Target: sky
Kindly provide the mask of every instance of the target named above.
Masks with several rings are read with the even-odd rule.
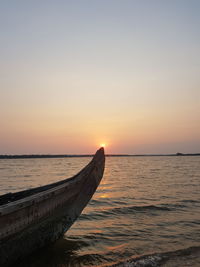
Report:
[[[193,153],[200,152],[200,1],[170,0],[63,0],[52,1],[42,0],[0,0],[0,154],[24,154],[93,153],[104,142],[108,153],[127,153],[131,154],[156,153]]]

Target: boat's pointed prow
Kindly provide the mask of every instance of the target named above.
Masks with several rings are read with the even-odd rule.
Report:
[[[103,154],[104,156],[105,150],[104,152],[104,147],[100,147],[96,152],[95,155],[99,154]]]
[[[99,148],[96,152],[94,156],[94,158],[104,158],[105,156],[104,147],[100,147],[102,148]]]

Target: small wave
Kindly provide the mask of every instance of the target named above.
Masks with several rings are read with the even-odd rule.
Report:
[[[62,239],[60,239],[60,243],[62,244],[66,251],[67,249],[70,250],[75,250],[80,249],[84,247],[88,247],[89,245],[87,241],[83,239],[81,241],[80,238],[71,237],[73,236],[68,237],[70,236],[66,236]]]
[[[91,212],[87,214],[82,214],[80,218],[82,220],[86,220],[101,219],[105,218],[111,215],[124,215],[128,214],[141,213],[157,211],[170,211],[171,209],[165,206],[147,205],[145,206],[127,206],[112,208],[110,208],[94,212]]]
[[[119,267],[146,267],[171,266],[184,266],[185,262],[187,262],[187,266],[199,266],[200,262],[200,248],[199,246],[197,247],[191,247],[184,249],[177,250],[160,253],[156,253],[152,254],[144,255],[137,257],[132,258],[126,261],[117,263],[113,265],[103,265],[106,267],[106,266]],[[167,265],[164,264],[166,263]]]
[[[200,203],[200,201],[199,200],[195,200],[185,199],[186,200],[181,200],[182,203]]]
[[[115,208],[114,210],[115,212],[124,214],[125,213],[132,213],[134,211],[141,211],[141,212],[150,210],[155,211],[155,210],[164,211],[170,211],[170,208],[164,206],[150,205],[146,205],[144,206],[132,206]]]
[[[98,265],[100,265],[107,260],[101,255],[97,254],[93,253],[95,254],[88,254],[77,256],[76,254],[76,257],[71,257],[70,260],[67,265],[64,266],[68,266],[71,267],[78,266],[92,266],[95,261]]]
[[[92,199],[89,204],[92,205],[98,205],[96,206],[102,205],[106,205],[111,204],[107,201],[105,200],[101,200],[97,199],[99,200]]]
[[[185,208],[188,206],[182,204],[176,203],[178,204],[167,204],[166,206],[170,207],[171,210],[175,210]]]
[[[106,198],[102,199],[104,198],[100,199],[93,199],[90,201],[90,205],[96,205],[98,206],[105,205],[109,206],[107,205],[113,205],[111,206],[116,205],[126,205],[126,202],[125,201],[117,200]]]

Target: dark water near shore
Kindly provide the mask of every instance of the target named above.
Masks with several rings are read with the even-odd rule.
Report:
[[[104,177],[95,195],[83,212],[79,219],[65,235],[65,236],[54,244],[34,254],[19,265],[21,266],[58,266],[91,266],[112,264],[132,257],[155,253],[164,253],[181,249],[185,249],[195,246],[200,247],[200,157],[186,157],[129,157],[107,158]],[[89,162],[92,158],[64,158],[62,159],[18,159],[0,160],[0,194],[17,191],[60,180],[73,175]]]

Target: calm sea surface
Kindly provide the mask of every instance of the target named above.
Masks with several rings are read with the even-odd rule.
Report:
[[[174,251],[200,245],[200,157],[169,157],[111,157],[106,159],[106,167],[103,179],[93,198],[85,209],[80,217],[68,232],[54,244],[41,250],[22,262],[19,266],[41,266],[50,267],[106,265],[115,263],[132,257],[160,252]],[[60,159],[14,159],[0,160],[0,194],[17,191],[54,182],[74,175],[92,159],[90,158],[62,158]]]

